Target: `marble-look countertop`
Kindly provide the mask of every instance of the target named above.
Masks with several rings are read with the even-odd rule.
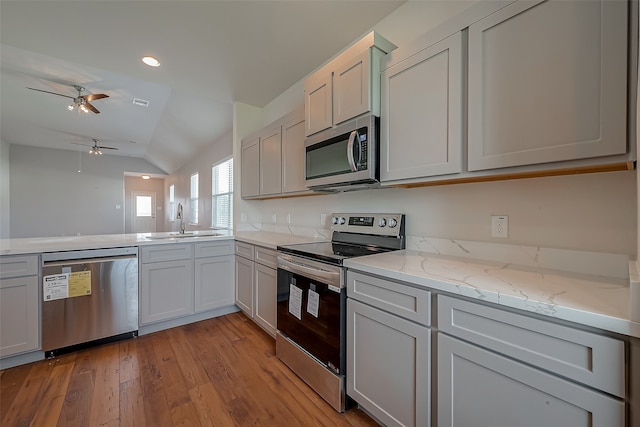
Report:
[[[631,320],[631,296],[629,279],[608,277],[524,266],[519,266],[503,262],[487,261],[414,250],[403,250],[345,260],[345,266],[351,269],[430,288],[430,289],[468,297],[492,303],[625,335],[640,338],[640,323]]]
[[[108,248],[181,243],[179,242],[189,243],[206,240],[226,240],[235,238],[229,230],[201,230],[199,231],[188,231],[186,236],[175,236],[175,232],[115,234],[101,235],[69,236],[5,239],[0,239],[0,255],[40,254],[39,253]]]
[[[311,236],[306,236],[266,231],[236,231],[234,234],[234,238],[238,241],[244,242],[250,244],[261,246],[276,250],[277,246],[291,244],[327,241],[331,239],[321,235]]]

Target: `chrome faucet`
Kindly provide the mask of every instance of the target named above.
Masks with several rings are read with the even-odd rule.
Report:
[[[180,224],[179,233],[181,234],[185,234],[185,227],[183,211],[183,207],[181,203],[178,203],[177,213],[176,218],[180,220]]]

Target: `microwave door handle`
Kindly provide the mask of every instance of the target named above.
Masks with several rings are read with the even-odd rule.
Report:
[[[349,137],[347,148],[347,157],[350,168],[352,172],[357,172],[357,166],[354,158],[353,151],[354,144],[357,142],[359,145],[359,136],[357,131],[352,131]]]

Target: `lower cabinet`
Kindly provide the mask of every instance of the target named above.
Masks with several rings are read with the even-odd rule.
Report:
[[[0,357],[10,356],[39,349],[39,333],[40,329],[39,310],[39,294],[38,257],[34,255],[27,256],[4,256],[0,258]]]
[[[145,325],[190,315],[234,304],[233,240],[217,241],[179,244],[166,244],[140,247],[139,269],[140,273],[140,324]]]
[[[430,334],[429,323],[430,299],[427,291],[357,273],[347,272],[347,394],[363,408],[386,426],[430,426]],[[419,319],[420,323],[408,319]]]
[[[578,426],[625,427],[625,358],[624,343],[618,339],[580,330],[492,307],[450,297],[438,295],[438,361],[437,386],[438,426]]]
[[[236,253],[235,264],[236,278],[235,301],[237,306],[255,322],[274,338],[276,334],[277,312],[277,254],[275,250],[236,241]]]

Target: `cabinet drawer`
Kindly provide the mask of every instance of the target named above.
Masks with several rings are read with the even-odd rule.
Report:
[[[195,252],[195,258],[201,258],[215,256],[227,255],[234,254],[234,240],[225,240],[223,241],[216,241],[196,243],[194,246]]]
[[[171,244],[167,245],[140,246],[140,263],[149,263],[166,261],[190,259],[192,257],[193,249],[193,244]]]
[[[431,314],[431,293],[427,290],[413,287],[392,281],[373,277],[359,273],[348,271],[347,276],[347,296],[420,324],[429,326]]]
[[[277,269],[277,254],[274,250],[256,246],[254,248],[254,258],[255,262],[259,263],[268,267],[275,269]]]
[[[0,278],[5,278],[25,276],[38,274],[38,255],[30,255],[28,256],[6,256],[0,257]]]
[[[616,339],[529,317],[482,305],[445,296],[438,296],[438,327],[441,331],[546,370],[621,397],[625,396],[624,342]]]
[[[255,259],[254,258],[254,254],[253,245],[239,242],[235,241],[235,254],[242,257],[251,260]]]

